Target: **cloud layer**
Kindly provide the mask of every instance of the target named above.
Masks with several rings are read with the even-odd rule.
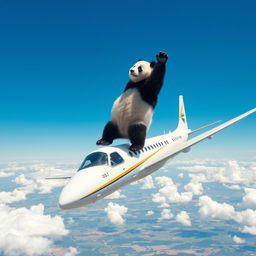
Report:
[[[18,166],[16,165],[4,168],[2,170],[0,174],[3,178],[10,176],[17,175],[12,181],[20,186],[11,191],[0,191],[0,203],[7,204],[26,200],[28,195],[37,192],[41,194],[51,193],[54,188],[62,186],[68,181],[64,180],[48,180],[44,179],[51,173],[54,172],[55,175],[63,174],[63,170],[46,165],[39,164],[35,164],[28,166]],[[19,174],[23,171],[24,173]]]
[[[27,255],[31,256],[38,255],[50,255],[51,251],[54,246],[53,241],[68,234],[69,232],[64,225],[63,219],[59,216],[44,215],[44,206],[41,204],[33,206],[29,208],[11,208],[2,204],[0,207],[0,251],[5,255],[17,256],[22,255]],[[74,248],[70,250],[74,252]]]
[[[173,183],[172,179],[168,177],[164,176],[160,176],[162,177],[156,177],[156,179],[155,179],[157,184],[160,188],[158,192],[158,193],[153,194],[152,201],[158,203],[163,204],[163,206],[167,206],[170,203],[175,203],[180,202],[184,203],[188,202],[192,200],[193,194],[192,192],[183,192],[179,193],[178,190],[178,185]]]
[[[63,219],[57,215],[53,216],[44,214],[44,204],[33,205],[29,208],[24,207],[16,208],[7,206],[6,204],[27,200],[27,195],[34,193],[49,193],[56,187],[61,186],[66,182],[54,180],[46,180],[45,178],[52,170],[57,175],[63,174],[63,170],[51,166],[47,164],[33,163],[34,164],[21,163],[20,165],[13,163],[6,167],[1,169],[0,178],[5,178],[11,176],[15,176],[9,185],[17,185],[12,191],[0,191],[0,254],[11,256],[20,256],[26,255],[30,256],[43,255],[58,255],[56,254],[60,249],[63,256],[74,256],[78,254],[78,250],[74,247],[64,248],[56,247],[54,244],[55,240],[67,235],[69,232],[65,227]]]
[[[225,203],[219,203],[213,200],[208,196],[201,196],[199,199],[199,205],[200,207],[199,212],[202,217],[205,218],[209,219],[232,220],[236,222],[242,226],[241,229],[242,232],[247,233],[254,235],[256,235],[256,211],[252,210],[253,209],[248,209],[241,211],[236,211],[234,207],[232,205]]]

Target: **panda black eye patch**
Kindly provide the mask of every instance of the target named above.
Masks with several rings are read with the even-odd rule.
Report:
[[[142,72],[143,70],[141,66],[139,66],[138,69],[139,72]]]

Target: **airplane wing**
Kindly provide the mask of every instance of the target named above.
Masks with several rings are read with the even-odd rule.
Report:
[[[243,114],[228,121],[214,128],[199,135],[191,139],[180,145],[180,146],[174,154],[176,154],[183,150],[188,148],[198,143],[207,138],[211,138],[213,135],[226,128],[237,122],[246,117],[256,112],[256,108],[253,109]]]
[[[189,131],[188,135],[189,133],[189,135],[193,133],[197,132],[201,130],[209,127],[221,122],[221,120],[220,120],[218,121],[217,121],[213,123],[203,126],[194,130]]]
[[[44,179],[51,180],[56,180],[65,179],[69,179],[73,176],[49,176],[51,177],[47,177]]]

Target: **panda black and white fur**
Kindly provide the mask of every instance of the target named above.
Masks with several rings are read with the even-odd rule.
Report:
[[[112,108],[112,118],[106,125],[104,129],[102,139],[98,140],[96,144],[99,145],[108,145],[112,143],[115,138],[129,138],[131,142],[130,150],[137,151],[143,149],[147,131],[151,123],[152,118],[155,106],[156,106],[158,96],[163,84],[165,72],[165,64],[168,58],[167,54],[161,51],[156,57],[158,62],[152,61],[151,63],[141,60],[137,62],[134,66],[130,68],[129,73],[130,81],[128,82],[124,91],[115,101]]]

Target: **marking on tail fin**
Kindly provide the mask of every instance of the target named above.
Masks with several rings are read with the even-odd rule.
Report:
[[[177,129],[182,130],[188,130],[187,120],[185,107],[183,97],[181,94],[179,97],[179,106],[178,110],[179,108],[178,120],[178,124]]]
[[[181,106],[180,111],[180,117],[185,124],[185,115],[183,111],[183,106]]]

